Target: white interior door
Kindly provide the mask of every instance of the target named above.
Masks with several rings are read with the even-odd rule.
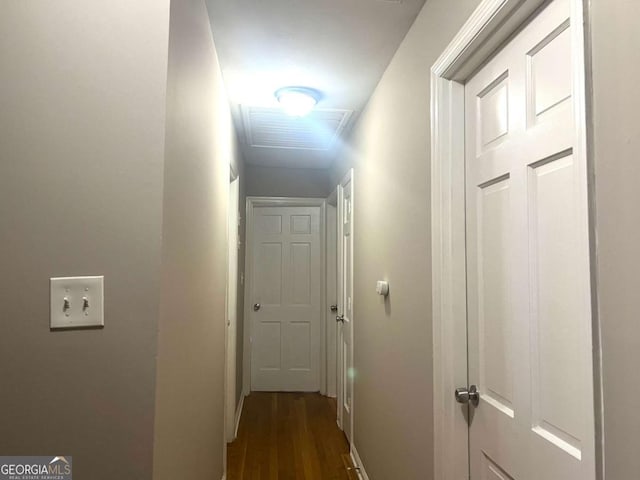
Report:
[[[339,258],[338,273],[339,293],[338,302],[338,422],[348,439],[352,440],[353,398],[353,296],[353,231],[352,172],[351,170],[339,186],[338,193]]]
[[[251,303],[251,388],[255,391],[319,391],[320,382],[321,262],[321,206],[254,206],[252,218],[252,234]]]
[[[586,480],[595,479],[593,394],[588,229],[585,159],[574,156],[576,134],[573,95],[571,16],[569,0],[554,0],[529,23],[465,85],[468,313],[469,385],[477,385],[480,395],[479,405],[470,407],[470,458],[472,479]]]
[[[238,255],[239,201],[239,180],[235,175],[230,184],[228,211],[228,264],[227,287],[227,314],[226,347],[225,399],[225,435],[227,443],[233,441],[235,436],[236,390],[236,353],[237,331],[237,304],[238,292],[237,288],[238,276]]]

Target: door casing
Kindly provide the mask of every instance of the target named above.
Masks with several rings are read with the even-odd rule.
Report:
[[[238,239],[239,217],[238,205],[239,197],[239,182],[238,175],[231,169],[229,192],[228,235],[228,256],[226,320],[226,344],[225,411],[225,441],[230,442],[234,440],[236,435],[236,404],[235,400],[236,394],[236,345],[237,323],[237,289],[238,267],[237,261],[238,257]]]
[[[457,386],[467,386],[467,329],[465,205],[465,141],[464,84],[483,63],[540,8],[546,4],[547,0],[484,0],[478,7],[431,68],[431,177],[433,321],[434,381],[435,479],[456,480],[469,477],[468,424],[452,394]],[[573,40],[574,102],[576,125],[574,155],[586,164],[588,217],[591,266],[594,393],[596,442],[596,477],[603,479],[602,393],[599,326],[596,301],[594,232],[592,164],[588,149],[590,128],[586,90],[587,82],[585,52],[587,45],[584,27],[589,5],[580,0],[571,0],[571,19]]]
[[[337,202],[337,188],[327,197],[326,224],[326,268],[327,276],[326,280],[327,296],[326,314],[324,320],[326,324],[326,349],[327,353],[326,360],[326,374],[321,385],[321,394],[333,398],[337,398],[337,332],[336,311],[331,310],[330,305],[337,305],[338,286],[337,273],[337,257],[338,253],[337,238],[338,225]]]
[[[243,345],[243,392],[251,393],[251,322],[251,316],[253,301],[251,294],[252,290],[253,243],[254,239],[253,227],[254,215],[254,207],[285,207],[308,206],[320,207],[320,266],[321,270],[320,287],[320,306],[327,306],[326,279],[326,199],[318,198],[260,197],[251,197],[246,197],[246,218],[245,279]],[[326,331],[323,313],[320,324],[320,378],[326,378]]]

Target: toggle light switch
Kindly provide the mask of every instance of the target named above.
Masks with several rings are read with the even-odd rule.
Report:
[[[389,293],[389,285],[387,281],[377,281],[376,286],[376,293],[379,295],[386,297]]]
[[[88,277],[58,277],[50,279],[50,328],[55,329],[90,327],[97,327],[104,326],[103,303],[103,276],[92,276]]]

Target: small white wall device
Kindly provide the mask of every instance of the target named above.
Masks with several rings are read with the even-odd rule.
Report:
[[[388,296],[389,292],[389,285],[387,281],[377,281],[376,290],[377,294],[385,297]]]

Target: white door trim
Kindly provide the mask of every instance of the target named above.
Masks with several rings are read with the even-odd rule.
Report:
[[[248,196],[246,200],[246,219],[245,278],[243,349],[243,391],[248,395],[251,391],[251,324],[252,300],[251,296],[252,286],[253,244],[254,239],[253,226],[253,213],[255,207],[272,206],[276,207],[315,206],[320,207],[320,254],[321,276],[320,280],[321,290],[320,298],[321,306],[326,306],[326,236],[325,232],[326,214],[326,199],[319,198],[260,197]],[[320,356],[320,378],[326,378],[326,342],[321,341]],[[320,338],[326,338],[324,321],[320,321]],[[324,310],[322,310],[322,319],[325,319]]]
[[[235,431],[234,427],[236,407],[236,362],[238,290],[237,286],[238,272],[239,204],[239,181],[236,172],[231,168],[229,191],[229,201],[227,241],[228,246],[227,257],[226,313],[225,340],[225,349],[226,355],[225,366],[225,442],[229,443],[235,439]]]
[[[520,28],[533,13],[547,2],[543,0],[483,0],[431,69],[431,163],[433,318],[434,382],[435,477],[439,480],[457,480],[468,477],[468,428],[459,406],[453,399],[454,388],[467,385],[466,289],[465,186],[464,84],[498,47]],[[585,48],[583,0],[571,0],[571,11],[574,83],[575,146],[574,155],[588,165],[585,79]],[[601,410],[601,392],[599,327],[595,307],[593,311],[594,381],[596,413],[596,450],[597,478],[603,478]],[[591,240],[593,246],[593,224],[589,221]],[[588,172],[584,171],[585,180],[589,179]],[[588,194],[585,190],[585,206]],[[593,184],[588,182],[590,192]]]
[[[337,303],[338,282],[337,277],[337,256],[338,252],[337,237],[338,230],[337,193],[337,188],[327,197],[326,208],[326,296],[327,303],[324,307],[324,320],[326,327],[326,336],[321,340],[325,343],[326,355],[326,374],[322,384],[321,394],[333,398],[337,398],[337,323],[335,319],[337,311],[331,311],[330,306]]]

